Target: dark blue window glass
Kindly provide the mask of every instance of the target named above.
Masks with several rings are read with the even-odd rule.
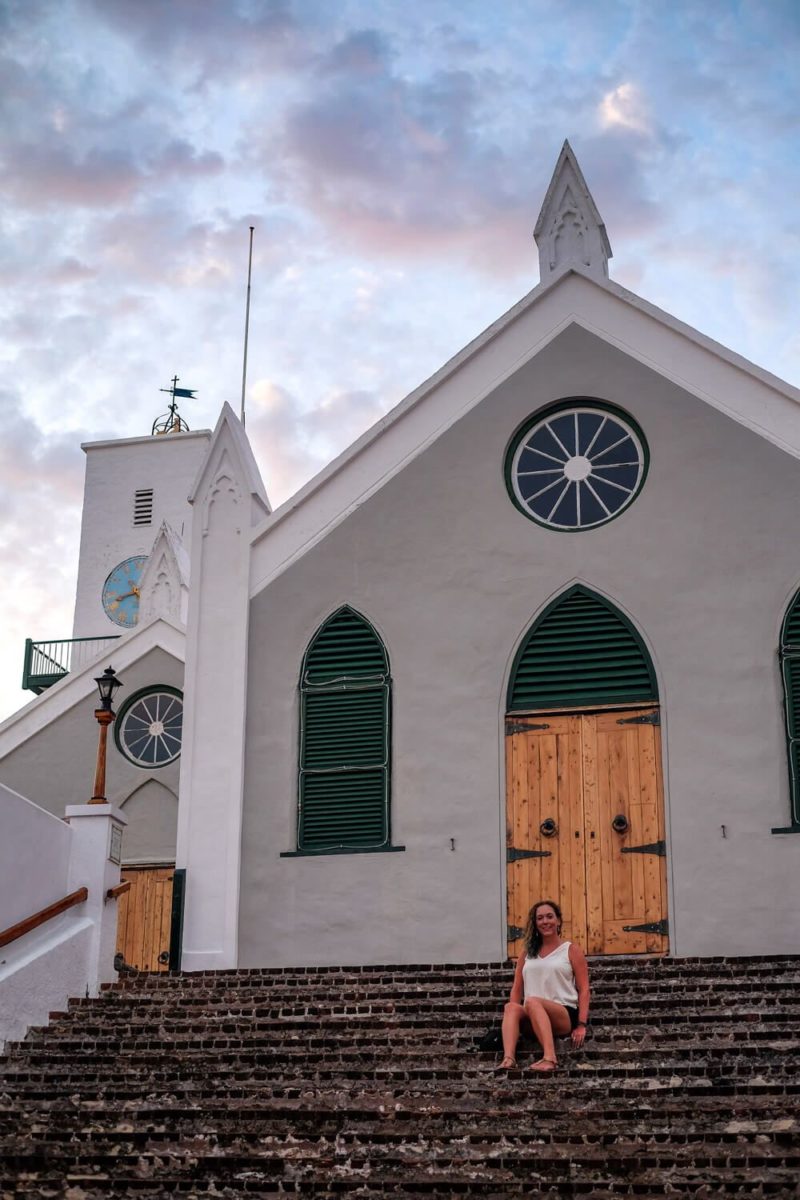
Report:
[[[585,529],[603,524],[623,511],[632,501],[643,483],[646,466],[644,442],[640,433],[615,411],[577,405],[549,412],[531,425],[510,451],[510,481],[517,504],[533,519],[554,529],[572,530]]]

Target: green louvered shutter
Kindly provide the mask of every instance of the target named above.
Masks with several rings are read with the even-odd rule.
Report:
[[[575,705],[647,702],[658,699],[657,686],[651,662],[642,640],[627,620],[609,603],[587,589],[576,585],[553,602],[536,622],[517,655],[509,687],[508,706],[510,711]]]
[[[791,797],[791,820],[793,825],[800,825],[800,593],[797,594],[787,612],[782,629],[780,653],[784,692],[786,725]]]
[[[312,639],[304,659],[301,678],[301,714],[298,849],[310,851],[380,847],[389,843],[390,676],[386,650],[370,624],[350,607],[342,607],[327,620]]]

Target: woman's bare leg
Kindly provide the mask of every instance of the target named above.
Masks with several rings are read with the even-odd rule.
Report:
[[[502,1027],[503,1050],[504,1056],[503,1063],[516,1062],[516,1047],[519,1039],[521,1022],[525,1017],[525,1010],[522,1005],[509,1001],[505,1006]]]
[[[542,1064],[550,1064],[549,1067],[534,1064],[534,1069],[544,1070],[554,1068],[557,1062],[554,1040],[554,1035],[563,1036],[570,1032],[571,1026],[569,1015],[564,1006],[553,1001],[536,997],[529,997],[524,1003],[524,1012],[530,1021],[534,1035],[542,1047]]]

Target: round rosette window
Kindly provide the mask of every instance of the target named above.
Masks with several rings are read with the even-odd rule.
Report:
[[[120,711],[114,724],[115,741],[119,750],[129,761],[143,768],[154,769],[164,767],[179,757],[182,743],[183,699],[181,692],[168,686],[158,686],[139,691],[129,698]]]
[[[536,415],[515,436],[506,458],[506,475],[510,493],[517,507],[527,516],[538,523],[555,530],[576,531],[598,527],[618,516],[631,504],[643,485],[647,469],[647,448],[643,434],[631,419],[615,408],[587,401],[564,404]]]

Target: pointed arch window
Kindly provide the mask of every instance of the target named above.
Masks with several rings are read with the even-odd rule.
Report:
[[[585,587],[576,585],[555,599],[537,619],[518,652],[509,682],[508,707],[509,712],[573,705],[647,703],[658,699],[657,685],[651,660],[641,637],[626,617],[609,602]]]
[[[388,657],[382,641],[368,621],[347,605],[330,616],[312,638],[303,660],[300,683],[300,748],[297,846],[299,854],[390,849],[390,807],[391,680]]]
[[[779,652],[784,693],[784,706],[790,786],[791,826],[772,830],[772,832],[800,832],[800,592],[798,592],[787,610],[782,627]]]

